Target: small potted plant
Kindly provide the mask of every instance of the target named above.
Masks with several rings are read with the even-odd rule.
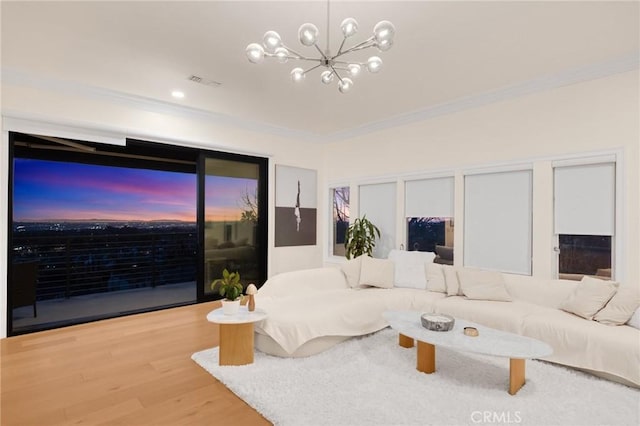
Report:
[[[355,220],[348,228],[345,235],[345,241],[344,245],[346,250],[346,258],[349,259],[358,257],[365,254],[371,256],[376,243],[376,238],[380,238],[380,229],[370,222],[365,215],[361,218],[356,218]]]
[[[219,295],[223,297],[222,303],[223,313],[226,315],[235,315],[239,310],[243,288],[240,282],[240,276],[239,272],[230,272],[225,268],[223,271],[223,277],[215,280],[211,284],[211,289],[215,291],[216,287],[217,287]]]

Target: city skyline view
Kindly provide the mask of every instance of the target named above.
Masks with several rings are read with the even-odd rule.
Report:
[[[14,166],[13,222],[93,221],[173,221],[196,222],[196,174],[189,173],[52,161],[20,158],[15,158]],[[256,187],[256,180],[213,176],[206,176],[206,221],[239,220],[243,210],[241,200],[245,194],[252,194]]]

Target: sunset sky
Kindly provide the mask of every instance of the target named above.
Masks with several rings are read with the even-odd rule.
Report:
[[[13,221],[90,220],[125,220],[134,221],[167,220],[196,221],[196,174],[171,172],[26,159],[16,159],[14,177]],[[207,220],[237,220],[241,213],[241,196],[248,191],[252,193],[256,186],[256,180],[209,176],[207,180]]]

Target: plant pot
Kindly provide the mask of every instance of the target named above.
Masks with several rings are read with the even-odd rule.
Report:
[[[226,300],[222,300],[222,304],[223,314],[228,315],[234,315],[238,313],[240,305],[240,299],[234,301],[230,301],[225,299]]]

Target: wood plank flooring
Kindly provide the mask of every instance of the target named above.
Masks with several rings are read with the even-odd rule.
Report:
[[[220,306],[218,301],[80,325],[0,340],[0,425],[5,426],[21,425],[36,426],[71,424],[96,425],[269,425],[270,423],[190,359],[193,352],[219,345],[219,327],[206,321],[206,313]]]

